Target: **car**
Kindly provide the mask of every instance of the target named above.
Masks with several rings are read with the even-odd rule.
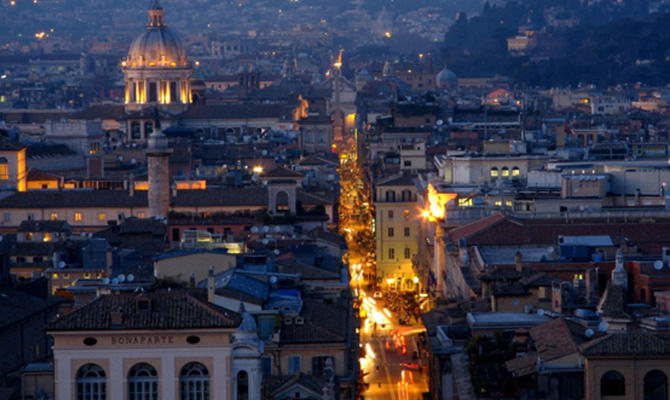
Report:
[[[382,299],[383,297],[383,295],[381,291],[375,291],[373,294],[373,298],[378,299]]]
[[[403,368],[411,370],[421,370],[422,368],[419,364],[413,363],[403,363],[402,366]]]

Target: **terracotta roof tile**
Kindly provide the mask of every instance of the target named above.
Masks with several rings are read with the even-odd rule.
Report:
[[[233,328],[239,325],[241,318],[237,313],[200,300],[186,293],[162,293],[108,295],[102,296],[82,307],[58,319],[49,325],[51,331],[96,330],[177,329],[220,328]],[[122,322],[118,327],[111,324],[112,312],[121,311],[123,317]],[[140,296],[150,301],[150,310],[139,310],[139,300]]]
[[[661,356],[670,357],[670,335],[666,334],[655,334],[644,332],[626,332],[624,333],[613,333],[602,338],[586,344],[581,347],[582,354],[586,356],[607,356],[611,355],[640,357],[651,356]]]

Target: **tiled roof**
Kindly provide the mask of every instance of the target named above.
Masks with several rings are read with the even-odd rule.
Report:
[[[290,114],[291,108],[284,104],[214,104],[210,105],[204,104],[192,104],[189,109],[176,117],[179,119],[240,119],[266,118],[283,119]]]
[[[18,228],[18,232],[71,232],[71,226],[65,221],[58,220],[54,221],[48,220],[26,220],[22,221]]]
[[[0,151],[17,151],[27,147],[26,146],[18,142],[10,140],[10,139],[0,136]]]
[[[118,105],[92,105],[80,111],[74,113],[69,116],[69,119],[96,120],[94,119],[106,119],[121,120],[124,116],[124,105]]]
[[[472,236],[485,231],[504,220],[505,220],[505,217],[501,212],[479,220],[454,229],[448,233],[451,238],[456,244],[461,239],[468,239]]]
[[[276,166],[276,167],[268,171],[262,173],[261,176],[263,178],[303,178],[304,175],[293,170],[280,166]]]
[[[300,274],[302,279],[309,280],[336,280],[340,278],[339,272],[338,273],[304,263],[292,260],[288,260],[277,263],[277,272],[293,274]]]
[[[42,181],[47,180],[59,180],[60,177],[38,169],[30,168],[27,175],[27,180],[30,181],[34,181],[38,180]]]
[[[51,296],[45,300],[28,294],[14,288],[6,288],[0,288],[0,330],[17,322],[35,315],[60,302],[62,302],[62,298]]]
[[[344,305],[336,303],[328,304],[316,299],[311,299],[307,298],[304,302],[303,308],[301,314],[304,320],[304,324],[300,325],[293,324],[289,325],[283,325],[281,329],[280,340],[281,344],[296,343],[312,343],[335,342],[342,342],[346,341],[348,324],[347,323],[348,313]]]
[[[300,371],[293,375],[279,375],[263,376],[263,399],[274,400],[279,393],[296,386],[302,386],[320,395],[321,395],[326,382],[320,377],[305,374]]]
[[[631,317],[626,311],[627,302],[626,299],[627,296],[625,288],[621,286],[612,285],[611,281],[606,288],[602,298],[598,307],[599,311],[602,313],[602,317],[620,319],[630,319]]]
[[[414,186],[414,179],[411,175],[403,174],[404,175],[390,177],[382,180],[376,184],[377,187],[392,186]]]
[[[76,330],[122,330],[188,329],[209,328],[232,328],[238,326],[241,320],[240,315],[234,312],[212,304],[207,303],[185,293],[162,293],[108,295],[99,297],[86,305],[62,317],[50,324],[49,329],[53,331]],[[111,321],[112,313],[120,310],[123,316],[120,326],[112,326]],[[144,311],[138,309],[139,296],[150,300],[150,310]]]
[[[544,272],[538,272],[526,277],[521,278],[519,282],[526,287],[534,287],[547,286],[551,286],[552,282],[552,279],[550,275]]]
[[[136,191],[132,197],[127,191],[117,190],[65,190],[63,191],[36,191],[18,192],[0,199],[0,208],[59,208],[82,207],[147,207],[147,191]],[[177,196],[170,199],[171,206],[182,207],[209,206],[251,206],[262,207],[268,205],[267,188],[261,187],[248,187],[244,188],[211,189],[201,190],[179,190]],[[297,198],[305,205],[319,205],[332,204],[331,199],[300,190],[297,191]]]
[[[664,356],[670,359],[670,335],[664,334],[653,334],[645,332],[626,332],[622,333],[613,333],[602,338],[589,343],[581,347],[582,355],[587,356],[635,356],[639,357],[650,356]]]

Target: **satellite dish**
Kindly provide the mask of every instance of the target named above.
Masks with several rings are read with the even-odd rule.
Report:
[[[125,282],[126,278],[124,274],[119,274],[117,278],[119,283],[121,283]]]
[[[551,246],[547,248],[547,252],[550,254],[552,254],[556,251],[555,250],[553,246]]]
[[[251,228],[251,232],[253,233],[257,233],[259,232],[259,228],[256,226],[252,226]]]
[[[266,245],[269,243],[269,240],[267,239],[263,239],[262,242],[265,246]]]
[[[444,123],[443,120],[439,119],[441,120],[437,120],[436,123],[438,126],[444,125],[442,124]]]
[[[540,316],[544,316],[545,312],[544,309],[538,309],[537,311],[537,315]]]
[[[133,282],[134,280],[134,276],[133,274],[129,274],[126,279],[128,283],[129,282]]]
[[[263,226],[262,230],[266,233],[269,232],[270,229],[269,226]]]
[[[277,283],[278,279],[276,276],[271,276],[270,279],[270,283],[274,284]]]
[[[603,321],[598,325],[598,330],[601,332],[605,332],[608,330],[609,326],[609,325],[607,322]]]
[[[655,270],[661,270],[663,267],[663,261],[659,260],[656,260],[653,265]]]
[[[87,236],[86,235],[86,232],[81,232],[80,236],[83,237]]]
[[[103,282],[104,285],[109,285],[110,281],[110,278],[106,277],[105,277],[102,282]]]
[[[280,254],[280,250],[279,249],[275,249],[274,252],[275,255],[279,255]]]
[[[119,283],[118,278],[114,278],[111,280],[111,284],[114,285],[118,285]]]
[[[2,242],[3,238],[2,234],[1,236],[0,234],[0,242]]]
[[[66,264],[64,261],[59,261],[57,265],[57,267],[61,269],[65,268]]]
[[[589,328],[585,330],[585,333],[584,333],[587,338],[589,338],[593,337],[594,333],[593,329]]]
[[[273,232],[277,233],[281,231],[281,228],[278,226],[274,226],[273,228]]]

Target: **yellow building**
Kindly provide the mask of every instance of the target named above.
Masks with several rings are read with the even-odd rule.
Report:
[[[12,141],[8,139],[0,137],[0,190],[13,190],[22,192],[26,190],[26,147],[20,143]]]
[[[391,290],[416,290],[417,281],[412,266],[412,260],[417,252],[417,231],[421,215],[416,203],[416,189],[411,176],[407,175],[389,177],[375,185],[375,224],[377,268],[376,274],[378,283]]]

